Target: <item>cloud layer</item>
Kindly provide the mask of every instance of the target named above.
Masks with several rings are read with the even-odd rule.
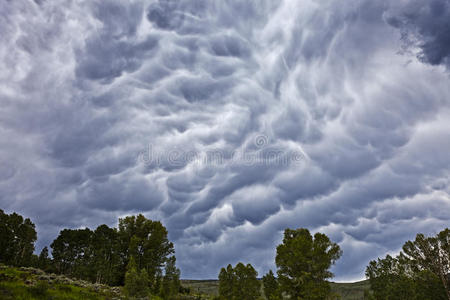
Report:
[[[338,280],[360,279],[369,260],[397,250],[418,232],[433,233],[450,224],[450,160],[450,88],[448,72],[450,65],[450,5],[448,0],[420,1],[313,1],[205,1],[201,0],[119,1],[40,1],[3,1],[0,5],[0,206],[7,211],[14,210],[32,218],[37,225],[40,247],[48,243],[65,227],[94,227],[103,223],[114,225],[119,216],[141,212],[150,218],[163,220],[174,242],[183,278],[215,278],[221,266],[242,261],[252,263],[261,274],[274,267],[275,246],[280,242],[284,228],[305,227],[328,234],[343,247],[344,255],[334,268]]]

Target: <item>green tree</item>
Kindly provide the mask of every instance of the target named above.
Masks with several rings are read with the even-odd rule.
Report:
[[[414,280],[414,287],[415,299],[420,300],[443,300],[447,299],[445,289],[439,277],[433,273],[427,270],[423,270],[416,274]]]
[[[294,299],[305,299],[309,300],[318,299],[326,299],[330,294],[330,287],[327,279],[332,278],[333,274],[328,270],[342,254],[339,246],[331,241],[325,234],[316,233],[313,238],[308,230],[303,228],[295,230],[286,229],[284,233],[284,238],[282,243],[277,247],[276,260],[278,279],[280,284],[281,290]]]
[[[93,281],[95,277],[95,270],[91,267],[92,257],[92,250],[91,243],[92,231],[87,228],[85,229],[66,229],[62,230],[57,238],[51,244],[53,260],[58,272],[64,274],[82,279],[90,280]]]
[[[257,300],[260,296],[260,283],[257,278],[257,272],[251,264],[244,265],[243,263],[239,263],[234,267],[235,284],[233,290],[234,299],[239,300],[237,299]]]
[[[232,299],[233,297],[233,286],[234,288],[236,278],[235,277],[233,268],[231,264],[228,264],[227,268],[221,268],[221,270],[219,274],[219,296],[224,299]]]
[[[153,289],[157,275],[167,261],[168,257],[174,253],[173,245],[167,238],[168,233],[165,227],[158,221],[153,221],[145,218],[141,213],[137,216],[129,216],[119,220],[119,225],[118,232],[121,246],[121,256],[122,264],[126,264],[131,256],[135,256],[137,268],[141,269],[145,268],[149,276]]]
[[[51,265],[52,261],[51,260],[49,257],[49,253],[48,248],[46,245],[41,251],[39,256],[38,258],[37,267],[45,271],[49,271],[51,269]]]
[[[274,274],[271,269],[262,279],[263,284],[263,288],[265,297],[269,300],[278,300],[282,299],[282,297],[277,279],[275,278]]]
[[[146,219],[142,214],[137,216],[131,216],[120,219],[118,229],[109,227],[105,224],[98,226],[93,232],[89,229],[63,229],[51,245],[54,265],[57,272],[95,282],[116,285],[124,284],[126,272],[130,273],[129,277],[133,275],[133,271],[127,268],[131,257],[134,258],[138,275],[144,269],[152,291],[159,294],[162,269],[170,255],[174,253],[173,245],[167,238],[167,229],[159,222]]]
[[[430,300],[441,300],[450,299],[448,288],[449,260],[449,230],[445,229],[433,237],[426,237],[422,234],[417,234],[415,241],[407,241],[403,247],[403,251],[395,258],[388,255],[384,259],[380,259],[370,262],[366,269],[366,277],[370,280],[371,289],[375,298],[381,300],[401,299]]]
[[[152,284],[151,285],[151,292],[156,295],[160,294],[162,290],[162,282],[163,278],[161,270],[157,270]]]
[[[238,263],[234,268],[229,264],[226,269],[222,268],[219,274],[219,296],[221,299],[234,300],[244,299],[253,300],[260,298],[260,284],[257,278],[257,273],[251,264],[244,265],[243,263]]]
[[[146,297],[149,292],[149,280],[148,275],[145,269],[139,271],[134,257],[131,257],[127,266],[127,271],[125,275],[125,280],[124,291],[127,296],[133,298],[137,298]]]
[[[386,258],[375,261],[371,261],[366,269],[366,276],[369,280],[375,299],[384,300],[390,299],[407,300],[414,299],[414,282],[410,276],[408,276],[408,268],[403,264],[403,260],[400,258],[395,258],[387,254]]]
[[[34,223],[33,224],[29,218],[24,219],[21,215],[14,213],[9,215],[5,214],[3,210],[0,210],[0,261],[6,264],[17,266],[28,266],[32,264],[34,246],[37,236]]]
[[[415,241],[407,241],[403,247],[403,252],[408,259],[413,271],[416,272],[427,270],[436,275],[440,280],[446,292],[447,298],[450,300],[450,286],[449,282],[450,266],[450,231],[448,227],[435,236],[427,237],[422,234],[417,234]]]
[[[119,242],[119,237],[116,229],[108,227],[108,226],[104,224],[97,227],[97,229],[93,232],[91,240],[92,263],[91,264],[94,268],[96,272],[96,276],[95,281],[99,283],[105,283],[111,285],[118,285],[122,276],[121,271],[121,266]]]
[[[181,287],[180,280],[180,270],[176,266],[176,260],[175,256],[171,256],[168,260],[165,266],[165,272],[164,276],[162,280],[161,291],[161,295],[163,299],[174,299],[178,293]]]

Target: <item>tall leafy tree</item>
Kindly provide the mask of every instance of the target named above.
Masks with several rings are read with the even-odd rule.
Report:
[[[45,271],[50,271],[52,262],[50,258],[49,259],[49,254],[48,247],[46,246],[41,250],[40,254],[38,258],[37,267]]]
[[[265,297],[269,300],[281,300],[282,298],[279,285],[277,280],[274,275],[274,274],[271,269],[262,279],[263,284],[263,288]]]
[[[226,269],[222,268],[219,274],[219,296],[221,299],[234,300],[245,299],[252,300],[257,300],[260,296],[260,284],[257,278],[257,273],[251,264],[244,265],[243,263],[238,263],[234,268],[229,264]]]
[[[12,233],[8,226],[9,217],[8,215],[4,213],[4,211],[0,209],[0,261],[7,264],[10,259],[10,252],[9,247],[10,247],[9,243],[12,239],[13,237]]]
[[[439,300],[450,299],[449,286],[450,263],[449,258],[450,251],[449,246],[449,229],[445,229],[435,236],[429,237],[419,233],[414,241],[407,241],[403,246],[403,251],[395,258],[388,255],[385,258],[370,262],[366,269],[366,276],[369,280],[371,285],[371,289],[375,298],[381,300],[399,299],[432,300]]]
[[[119,225],[118,232],[121,245],[121,258],[125,266],[131,256],[135,257],[138,270],[145,268],[152,283],[154,283],[157,273],[161,271],[169,256],[174,253],[174,249],[173,245],[167,238],[168,233],[165,227],[158,221],[152,221],[140,214],[137,216],[129,216],[119,220]]]
[[[260,297],[260,283],[257,278],[258,273],[251,264],[244,265],[243,263],[239,263],[234,267],[235,284],[233,290],[234,299],[240,299],[255,300]]]
[[[225,268],[221,268],[221,270],[219,274],[219,296],[223,299],[232,299],[233,297],[233,286],[234,288],[236,278],[235,277],[233,268],[231,264],[227,264],[229,265]]]
[[[329,269],[342,254],[339,246],[331,241],[325,234],[317,233],[313,237],[307,229],[302,228],[297,230],[285,229],[283,242],[277,247],[276,260],[278,278],[282,291],[294,299],[306,299],[310,300],[317,299],[326,299],[330,294],[330,287],[327,280],[333,276]]]
[[[369,280],[374,298],[378,300],[389,300],[393,299],[404,300],[446,300],[445,289],[437,276],[433,273],[426,270],[418,271],[414,271],[403,253],[398,256],[394,257],[388,255],[383,259],[374,260],[370,262],[366,269],[366,276]]]
[[[431,272],[439,278],[446,292],[447,298],[450,300],[450,285],[449,281],[450,267],[450,231],[448,227],[435,236],[427,237],[422,234],[417,234],[417,235],[414,241],[407,241],[403,247],[403,252],[408,259],[414,272],[426,270]]]
[[[444,287],[439,277],[438,277],[433,273],[424,269],[414,276],[414,287],[415,299],[420,300],[443,300],[447,299],[446,292]]]
[[[95,281],[99,283],[105,283],[111,285],[116,285],[120,283],[121,273],[121,266],[119,242],[119,237],[116,229],[108,227],[108,226],[104,224],[97,227],[93,233],[91,239],[91,244],[92,260],[91,264],[96,271],[95,277]]]
[[[408,275],[409,269],[402,263],[404,260],[387,255],[384,259],[379,259],[376,261],[371,261],[366,269],[366,276],[369,280],[373,294],[376,299],[383,300],[393,299],[404,300],[414,299],[414,280]]]
[[[91,245],[92,231],[87,228],[85,229],[65,229],[61,231],[58,237],[54,240],[50,246],[52,249],[52,254],[55,265],[57,268],[58,272],[71,276],[83,279],[93,280],[95,272],[91,266],[92,258],[92,249]]]
[[[0,261],[7,264],[18,266],[27,266],[31,265],[33,256],[34,246],[37,236],[34,223],[33,224],[29,218],[24,219],[21,215],[14,213],[8,215],[2,210],[0,210]]]

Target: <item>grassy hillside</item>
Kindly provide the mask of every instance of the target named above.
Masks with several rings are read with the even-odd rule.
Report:
[[[83,281],[73,280],[61,275],[47,274],[41,270],[32,268],[14,268],[0,265],[0,299],[5,300],[26,300],[30,299],[45,300],[49,299],[68,300],[102,300],[123,299],[120,288],[88,283]]]
[[[331,283],[332,292],[336,294],[341,296],[341,300],[364,300],[364,291],[370,288],[369,284],[367,280],[353,283]],[[192,292],[200,294],[217,295],[218,293],[218,280],[182,280],[182,285],[190,288]]]
[[[105,285],[95,284],[83,281],[71,279],[61,275],[51,274],[47,274],[41,270],[32,268],[14,268],[0,265],[0,299],[5,300],[24,300],[28,299],[45,300],[49,299],[68,300],[114,300],[125,299],[121,292],[121,287],[110,287]],[[206,299],[218,294],[218,280],[182,280],[182,286],[190,288],[191,296],[183,296],[179,295],[180,299]],[[336,294],[340,295],[342,300],[364,300],[364,291],[369,288],[368,280],[354,283],[331,283],[332,291]]]

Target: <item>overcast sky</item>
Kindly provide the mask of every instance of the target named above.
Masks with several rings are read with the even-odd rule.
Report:
[[[369,260],[399,251],[402,244],[419,232],[433,234],[450,225],[450,0],[280,0],[74,1],[17,0],[0,2],[0,208],[21,213],[35,221],[38,233],[37,250],[50,243],[62,228],[95,227],[104,223],[115,227],[120,216],[141,213],[154,220],[161,220],[169,230],[183,278],[217,278],[220,267],[240,261],[253,264],[261,276],[274,266],[275,249],[285,228],[303,227],[328,234],[345,251],[333,269],[336,281],[361,280]]]

